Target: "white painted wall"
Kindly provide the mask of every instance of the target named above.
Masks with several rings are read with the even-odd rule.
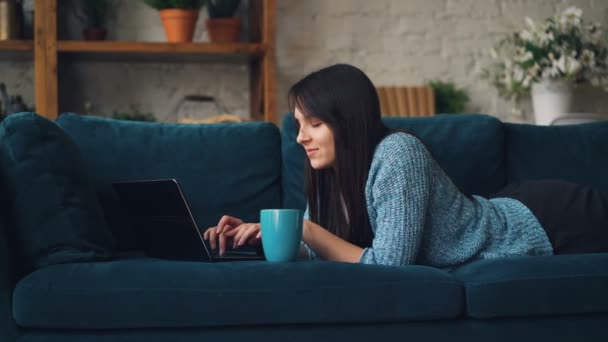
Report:
[[[530,121],[529,103],[523,103],[524,117],[510,115],[512,106],[497,97],[495,89],[477,76],[489,59],[486,52],[501,35],[523,27],[524,15],[541,20],[570,5],[576,5],[584,10],[584,19],[598,21],[608,28],[608,1],[604,0],[352,0],[277,0],[277,52],[279,87],[279,111],[286,111],[286,93],[290,85],[311,71],[338,62],[351,63],[363,69],[377,85],[414,85],[433,79],[451,80],[470,91],[472,102],[469,111],[494,115],[506,121]],[[97,114],[110,114],[115,110],[127,110],[134,106],[145,112],[152,111],[162,118],[171,118],[169,114],[185,94],[204,94],[216,96],[229,112],[243,116],[248,115],[249,97],[247,67],[241,64],[207,64],[111,63],[73,62],[60,66],[62,100],[73,110],[82,111],[84,101],[91,101]],[[164,35],[157,12],[134,0],[119,0],[120,12],[112,21],[110,39],[153,41],[164,41]],[[8,61],[0,56],[0,82],[7,82],[10,91],[22,93],[29,104],[33,101],[33,72],[30,61]],[[589,101],[579,101],[577,109],[588,111],[608,111],[608,100],[598,99],[604,95],[594,93]],[[202,23],[205,17],[203,10],[195,38],[198,42],[207,40]]]

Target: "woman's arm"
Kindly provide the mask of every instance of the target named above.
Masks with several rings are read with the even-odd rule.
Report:
[[[432,184],[431,173],[431,156],[423,145],[413,136],[402,134],[394,134],[379,146],[369,174],[368,204],[375,213],[369,217],[375,225],[374,237],[371,247],[365,249],[361,259],[361,263],[400,266],[416,263],[423,237],[426,217],[429,209],[429,202]]]
[[[336,236],[317,224],[309,220],[304,220],[303,227],[303,240],[317,255],[326,260],[344,262],[359,263],[363,249]]]

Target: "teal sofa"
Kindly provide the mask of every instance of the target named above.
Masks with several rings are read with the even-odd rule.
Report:
[[[25,342],[118,341],[369,341],[373,339],[419,341],[608,341],[608,254],[598,254],[513,258],[479,261],[448,271],[422,266],[393,267],[325,262],[268,263],[264,261],[213,263],[160,260],[141,254],[146,234],[136,234],[130,228],[110,186],[111,182],[147,178],[178,178],[202,228],[212,226],[224,213],[257,222],[260,208],[305,208],[302,169],[305,156],[295,141],[295,125],[288,114],[281,129],[267,122],[202,125],[131,122],[66,113],[53,122],[29,112],[11,115],[0,124],[0,340]],[[608,123],[547,127],[503,123],[489,115],[440,115],[430,118],[386,118],[389,127],[408,129],[422,139],[456,184],[465,192],[487,196],[511,182],[539,178],[564,179],[596,186],[608,193]]]

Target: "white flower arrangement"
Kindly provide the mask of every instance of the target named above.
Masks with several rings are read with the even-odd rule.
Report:
[[[487,78],[498,90],[501,96],[508,99],[512,99],[528,92],[533,84],[545,80],[561,80],[576,83],[590,83],[595,86],[603,87],[608,92],[608,50],[607,38],[602,32],[598,23],[587,24],[583,22],[581,9],[574,7],[569,7],[562,12],[540,23],[534,22],[531,18],[525,17],[525,28],[500,40],[490,53],[494,61],[490,67],[483,70],[483,77]]]

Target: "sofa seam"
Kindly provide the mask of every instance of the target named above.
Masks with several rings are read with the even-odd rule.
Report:
[[[471,286],[479,287],[483,286],[500,284],[515,283],[533,282],[540,281],[567,280],[572,279],[577,279],[586,280],[590,278],[595,278],[608,280],[608,274],[603,275],[598,275],[594,276],[586,275],[577,275],[573,277],[568,277],[564,276],[560,277],[531,278],[524,279],[502,280],[490,282],[471,282],[463,281],[465,288]]]

